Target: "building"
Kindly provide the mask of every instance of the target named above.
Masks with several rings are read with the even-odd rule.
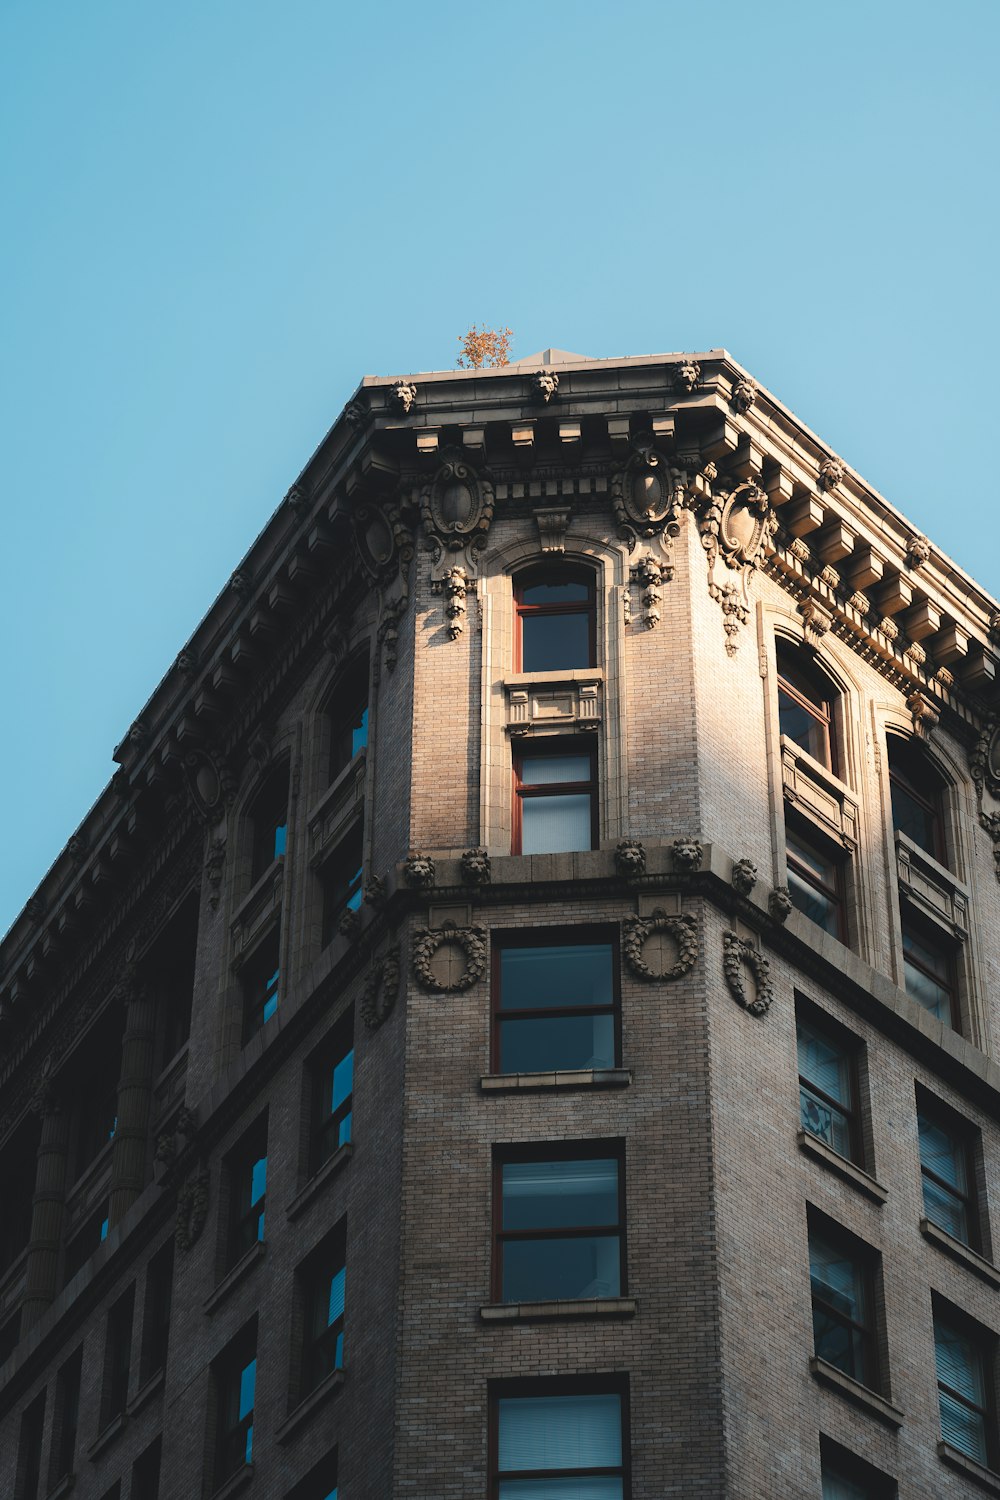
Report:
[[[364,381],[116,750],[117,773],[9,932],[0,954],[0,1494],[19,1500],[220,1500],[470,1500],[907,1500],[999,1494],[1000,844],[999,607],[724,352],[594,361],[551,350],[515,366]]]

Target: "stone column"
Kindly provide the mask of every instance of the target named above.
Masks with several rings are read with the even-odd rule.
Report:
[[[36,1176],[31,1228],[26,1267],[26,1289],[22,1309],[22,1332],[31,1326],[51,1304],[57,1294],[60,1251],[63,1228],[70,1118],[50,1078],[45,1081],[33,1105],[43,1118],[36,1160]]]
[[[109,1222],[112,1226],[118,1222],[140,1195],[146,1182],[147,1147],[152,1098],[156,1007],[153,991],[146,982],[135,979],[127,991],[125,1021],[122,1044],[122,1063],[117,1099],[117,1123],[113,1147],[109,1211]]]

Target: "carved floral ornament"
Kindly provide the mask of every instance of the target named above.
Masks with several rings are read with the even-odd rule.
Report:
[[[487,963],[487,930],[480,926],[462,928],[446,922],[440,929],[417,929],[412,961],[414,974],[423,989],[438,993],[456,993],[468,989],[482,977]]]
[[[356,503],[352,512],[352,520],[359,553],[365,569],[378,588],[379,616],[376,638],[380,653],[384,650],[386,667],[393,671],[397,661],[399,625],[409,602],[409,567],[414,549],[411,534],[402,517],[397,499],[381,500],[367,495]]]
[[[391,949],[369,972],[363,986],[360,1008],[362,1017],[369,1030],[376,1030],[384,1023],[394,1007],[398,993],[401,970],[399,949]]]
[[[628,917],[624,923],[622,951],[628,966],[635,975],[647,982],[671,981],[681,977],[692,969],[698,957],[699,948],[695,918],[687,914],[671,916],[658,909],[648,918]],[[660,964],[655,966],[646,960],[646,950],[659,947]],[[676,951],[676,959],[671,963],[663,964],[664,948]]]
[[[732,656],[737,651],[736,634],[749,618],[748,576],[751,570],[763,566],[765,548],[777,529],[778,520],[765,492],[753,482],[741,482],[731,489],[725,479],[716,486],[710,502],[704,509],[699,522],[702,544],[708,556],[710,593],[723,610],[727,653]],[[738,575],[739,582],[715,577],[716,564],[720,559],[726,567]]]
[[[762,955],[752,942],[741,938],[735,933],[727,931],[723,935],[724,948],[723,959],[723,973],[733,998],[752,1015],[763,1016],[771,1006],[774,997],[770,977],[770,967],[768,959]],[[744,968],[749,969],[753,982],[753,995],[748,995],[744,975]]]

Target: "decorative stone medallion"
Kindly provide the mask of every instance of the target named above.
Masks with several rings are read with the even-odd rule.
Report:
[[[620,537],[633,549],[638,538],[649,538],[662,535],[676,536],[679,531],[679,515],[685,496],[683,471],[672,467],[664,454],[656,449],[651,432],[636,437],[625,466],[612,476],[612,499]]]
[[[398,949],[392,949],[370,970],[363,987],[360,1010],[362,1018],[369,1030],[376,1030],[384,1023],[394,1007],[398,993],[401,968]]]
[[[768,959],[749,941],[741,938],[735,933],[727,931],[723,936],[724,945],[723,968],[725,978],[733,998],[752,1015],[763,1016],[771,1006],[774,997],[770,977],[770,967]],[[753,982],[753,994],[748,996],[744,975],[745,969],[749,969]]]
[[[412,961],[414,975],[425,990],[440,993],[457,993],[469,988],[480,979],[485,970],[487,958],[487,930],[480,926],[461,928],[446,922],[440,929],[417,929]]]
[[[691,970],[697,960],[699,949],[695,918],[686,914],[670,916],[658,909],[648,918],[629,917],[624,921],[623,953],[629,968],[638,977],[648,982],[677,980]]]
[[[473,469],[460,450],[450,450],[442,455],[443,461],[432,480],[421,489],[420,504],[422,525],[435,551],[437,565],[445,553],[465,553],[467,570],[474,569],[475,555],[485,546],[494,510],[494,489],[488,476]]]
[[[727,654],[734,655],[737,649],[736,638],[739,629],[749,619],[748,576],[752,569],[762,567],[766,543],[773,537],[778,521],[767,495],[755,482],[741,482],[731,489],[723,480],[715,489],[699,520],[699,529],[709,564],[709,593],[723,609]],[[739,575],[739,585],[731,581],[720,581],[714,576],[718,560]]]

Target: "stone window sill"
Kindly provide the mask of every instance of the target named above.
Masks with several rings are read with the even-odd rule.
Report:
[[[275,1432],[275,1441],[280,1445],[286,1444],[305,1422],[343,1386],[345,1375],[342,1368],[330,1372],[311,1393],[298,1404]]]
[[[128,1419],[124,1411],[112,1418],[98,1435],[87,1451],[87,1458],[94,1463],[109,1446],[117,1439],[124,1429]]]
[[[165,1378],[165,1368],[161,1367],[148,1378],[128,1404],[126,1410],[129,1417],[133,1416],[144,1407],[153,1396],[162,1390]]]
[[[804,1130],[799,1130],[797,1137],[800,1150],[813,1158],[851,1184],[879,1205],[887,1200],[888,1190],[857,1165],[839,1154],[818,1138]]]
[[[630,1297],[558,1300],[530,1303],[504,1304],[490,1304],[480,1308],[480,1319],[487,1323],[503,1323],[557,1319],[598,1318],[606,1317],[623,1318],[633,1318],[637,1311],[637,1299]]]
[[[286,1218],[291,1221],[300,1216],[317,1195],[321,1192],[331,1177],[335,1175],[346,1163],[352,1155],[352,1142],[346,1142],[311,1176],[299,1192],[286,1207]]]
[[[809,1363],[810,1371],[816,1380],[841,1394],[861,1407],[882,1422],[897,1429],[903,1425],[904,1413],[882,1396],[845,1374],[835,1366],[817,1356],[811,1356]]]
[[[958,1240],[924,1217],[920,1222],[920,1231],[928,1241],[944,1252],[948,1254],[985,1280],[996,1289],[1000,1289],[1000,1270],[994,1265],[962,1242]]]
[[[75,1473],[69,1473],[61,1478],[52,1490],[48,1492],[47,1500],[62,1500],[62,1497],[68,1495],[73,1488],[75,1483]]]
[[[264,1256],[266,1252],[266,1243],[258,1240],[236,1263],[214,1290],[203,1302],[203,1311],[211,1316]]]
[[[993,1495],[1000,1496],[1000,1474],[970,1458],[944,1441],[938,1441],[937,1452],[942,1462],[964,1474]]]
[[[631,1070],[619,1068],[607,1069],[585,1069],[481,1076],[480,1087],[483,1092],[506,1093],[530,1090],[596,1088],[614,1088],[630,1086],[632,1079]]]
[[[246,1463],[212,1493],[212,1500],[228,1500],[232,1496],[238,1493],[249,1484],[253,1477],[254,1469],[252,1463]]]

